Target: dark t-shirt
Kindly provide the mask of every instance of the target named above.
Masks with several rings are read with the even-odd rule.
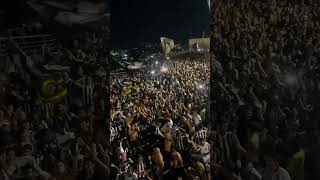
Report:
[[[180,176],[183,180],[188,179],[188,176],[186,172],[185,171],[184,167],[179,167],[181,168],[173,168],[169,170],[169,172],[164,175],[164,179],[173,180],[178,180],[178,179]]]
[[[171,152],[164,151],[160,152],[162,153],[163,159],[165,163],[164,162],[164,166],[163,171],[165,171],[169,169],[171,165],[170,166],[171,158]]]

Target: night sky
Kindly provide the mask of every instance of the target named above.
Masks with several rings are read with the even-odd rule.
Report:
[[[33,12],[33,10],[27,6],[26,1],[24,0],[0,0],[0,10],[6,12],[0,15],[0,26],[4,26],[0,28],[13,28],[20,24],[25,23],[31,18],[36,16],[37,14]]]
[[[149,42],[154,43],[158,43],[161,36],[172,38],[177,41],[184,42],[190,37],[202,37],[202,31],[208,31],[208,8],[206,0],[113,0],[111,4],[111,13],[112,45],[115,48],[126,48],[137,47],[142,43]]]

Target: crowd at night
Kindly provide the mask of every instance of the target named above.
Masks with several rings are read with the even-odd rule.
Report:
[[[103,179],[124,180],[320,180],[320,124],[318,118],[320,114],[320,62],[320,0],[220,0],[148,1],[135,2],[131,0],[113,1],[85,1],[39,0],[21,1],[7,0],[0,7],[0,93],[0,180],[98,180]],[[112,20],[110,25],[110,11]]]
[[[205,53],[189,52],[189,53],[180,54],[165,60],[154,59],[150,65],[142,70],[121,75],[112,78],[111,93],[111,99],[112,113],[110,138],[112,149],[113,149],[111,159],[112,165],[112,179],[116,179],[117,176],[126,179],[163,179],[167,178],[172,179],[187,179],[199,177],[208,178],[208,169],[210,162],[210,145],[206,140],[206,129],[203,125],[204,120],[208,103],[209,77],[209,54]]]
[[[224,138],[229,134],[237,138],[244,149],[240,148],[228,139],[220,140],[215,136],[211,141],[219,157],[216,162],[221,166],[220,170],[226,175],[223,179],[227,179],[229,175],[236,179],[292,180],[315,179],[319,178],[319,165],[311,160],[314,149],[314,145],[318,144],[319,132],[319,124],[316,119],[319,113],[318,99],[319,85],[319,38],[320,28],[318,20],[320,11],[318,1],[266,1],[245,0],[241,1],[213,1],[211,23],[212,33],[211,37],[212,47],[211,64],[212,70],[211,82],[212,112],[214,126],[217,126],[217,133],[222,125],[227,132],[221,134]],[[230,148],[223,147],[223,143],[229,144]]]
[[[59,180],[68,179],[108,179],[109,163],[107,149],[108,141],[106,137],[107,133],[104,124],[106,116],[105,111],[106,102],[100,94],[106,93],[106,71],[99,64],[101,58],[105,57],[101,42],[102,30],[98,34],[93,31],[83,31],[75,33],[70,37],[56,40],[53,46],[46,46],[44,42],[41,47],[29,48],[36,45],[29,44],[35,42],[32,38],[39,36],[46,35],[46,31],[39,22],[22,25],[3,33],[1,37],[5,39],[2,45],[1,69],[0,94],[1,101],[0,110],[0,149],[1,154],[0,163],[1,174],[0,179],[6,180],[25,179]],[[23,37],[27,45],[24,50],[13,40]]]

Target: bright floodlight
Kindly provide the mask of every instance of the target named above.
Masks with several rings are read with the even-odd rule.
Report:
[[[152,69],[151,74],[155,74],[155,71],[153,70]]]
[[[156,61],[155,60],[155,64],[158,64],[160,62]]]
[[[205,87],[201,84],[199,85],[198,86],[199,89],[203,89]]]
[[[167,57],[165,58],[168,60],[171,58]]]

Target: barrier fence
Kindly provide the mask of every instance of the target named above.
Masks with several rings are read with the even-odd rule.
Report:
[[[44,48],[50,48],[51,50],[55,49],[56,45],[56,40],[53,34],[48,34],[46,35],[42,35],[22,36],[2,37],[0,37],[0,57],[7,56],[9,55],[9,39],[13,40],[26,54],[30,54],[39,53],[43,52]]]

